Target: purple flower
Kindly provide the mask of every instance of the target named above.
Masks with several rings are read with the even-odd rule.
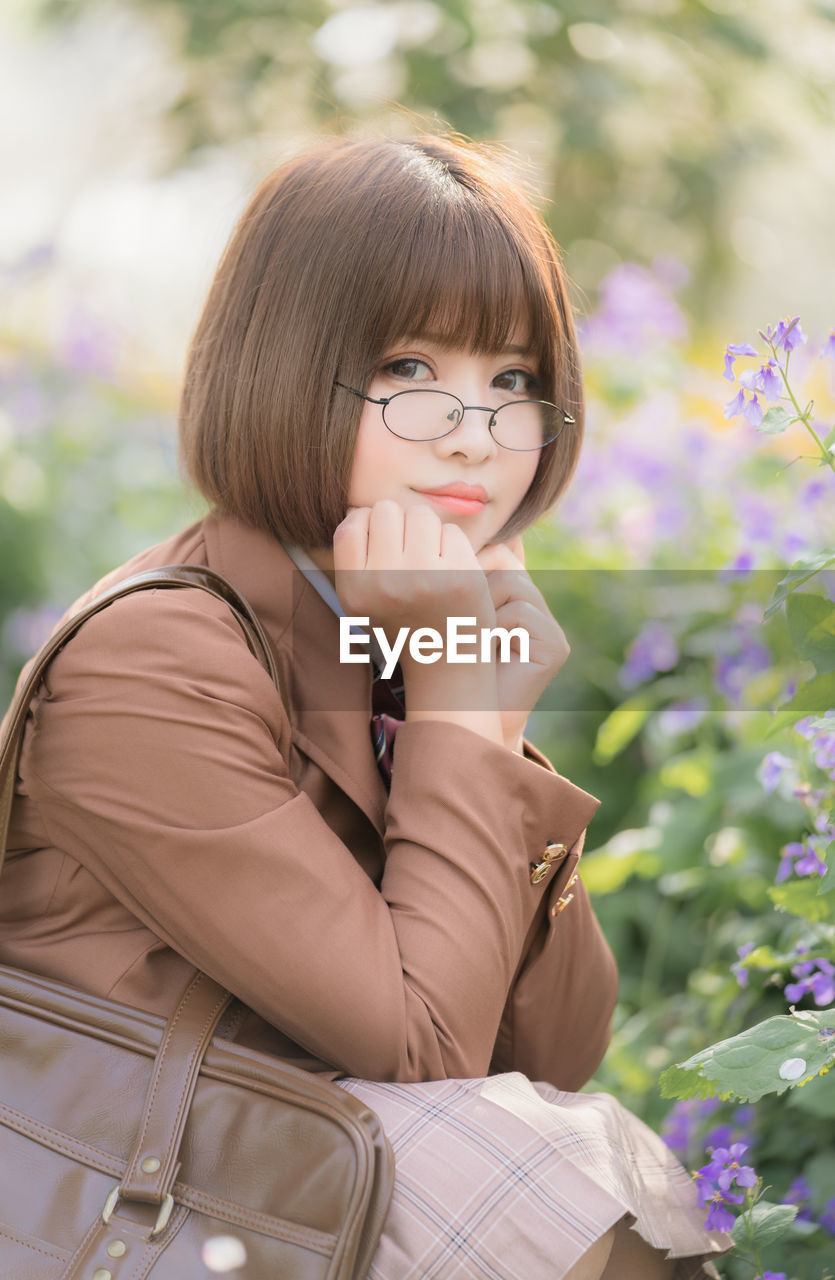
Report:
[[[667,1115],[661,1127],[661,1135],[665,1143],[682,1161],[686,1160],[693,1127],[693,1119],[685,1101],[676,1104]]]
[[[823,1007],[835,1001],[835,966],[824,957],[811,960],[803,961],[792,967],[791,974],[800,980],[794,983],[787,983],[784,989],[785,996],[790,1003],[796,1003],[808,994],[812,995],[817,1006]]]
[[[835,972],[832,965],[823,960],[818,960],[819,972],[814,975],[811,980],[811,990],[815,1003],[819,1007],[824,1007],[835,1001]]]
[[[814,739],[813,758],[817,766],[823,769],[835,768],[835,734],[823,733]]]
[[[781,383],[775,372],[778,363],[772,357],[761,368],[758,375],[758,386],[768,400],[777,400],[781,397],[782,389]]]
[[[730,344],[726,347],[724,359],[725,362],[723,375],[726,379],[734,381],[733,365],[736,357],[741,355],[752,357],[756,357],[759,353],[748,343],[741,344]]]
[[[742,576],[746,574],[753,568],[755,560],[754,552],[749,550],[738,553],[728,568],[728,572]]]
[[[797,842],[792,842],[785,845],[781,850],[781,857],[777,873],[775,877],[775,883],[779,884],[786,880],[793,873],[794,867],[793,859],[801,856],[804,851],[803,845]]]
[[[828,500],[830,491],[830,486],[828,482],[822,479],[813,478],[805,483],[800,492],[799,501],[803,504],[814,504],[821,501],[825,498]],[[833,337],[835,337],[835,331],[833,331]],[[833,352],[833,358],[835,358],[835,352]]]
[[[826,1203],[825,1207],[818,1220],[820,1225],[830,1234],[835,1235],[835,1198],[830,1198]]]
[[[728,700],[734,702],[738,700],[748,682],[760,672],[769,669],[772,663],[771,655],[764,645],[752,639],[750,631],[743,626],[736,626],[728,638],[728,651],[720,655],[716,662],[714,677],[717,688]]]
[[[706,1133],[704,1139],[705,1148],[710,1151],[714,1148],[725,1148],[733,1141],[734,1135],[734,1126],[730,1123],[724,1123],[717,1126]]]
[[[764,415],[756,392],[746,404],[743,410],[743,415],[752,427],[756,428],[760,426]]]
[[[795,863],[795,872],[799,875],[822,875],[826,874],[827,864],[818,852],[821,842],[818,837],[808,837],[806,844],[807,850],[804,856]]]
[[[740,959],[731,966],[731,972],[735,974],[738,984],[742,987],[748,986],[749,976],[747,968],[744,964],[744,960],[754,948],[754,943],[748,942],[737,948],[737,953]]]
[[[694,1134],[702,1122],[722,1106],[720,1099],[713,1098],[705,1100],[689,1099],[676,1103],[667,1115],[661,1127],[661,1134],[667,1146],[677,1154],[682,1161],[686,1161],[688,1152],[694,1139]]]
[[[759,779],[764,790],[768,792],[775,790],[784,771],[794,765],[792,760],[778,752],[771,752],[764,757],[759,770]]]
[[[723,1196],[722,1191],[716,1191],[710,1202],[709,1210],[705,1223],[706,1230],[714,1230],[725,1232],[732,1230],[736,1217],[725,1208],[727,1202],[742,1203],[743,1197]]]
[[[800,325],[798,316],[793,319],[779,322],[777,332],[775,345],[784,347],[787,352],[794,350],[797,346],[807,342],[807,338]]]
[[[739,377],[739,386],[752,393],[761,392],[769,399],[776,400],[781,399],[782,387],[780,381],[775,372],[779,367],[775,359],[771,358],[757,370],[747,369]]]
[[[790,561],[796,558],[798,554],[806,549],[808,545],[808,540],[801,535],[794,532],[787,532],[781,541],[778,554],[783,558]]]
[[[736,1182],[738,1187],[751,1187],[756,1185],[757,1178],[752,1167],[744,1165],[740,1165],[739,1161],[748,1149],[747,1143],[736,1142],[729,1148],[717,1148],[712,1154],[712,1165],[722,1164],[716,1179],[718,1187],[724,1192],[729,1192],[732,1182]]]
[[[775,347],[783,347],[788,353],[799,345],[806,342],[807,338],[800,326],[798,317],[779,321],[775,330],[770,325],[765,332],[760,331],[760,335],[766,342]]]
[[[820,356],[835,359],[835,328],[830,330],[829,335],[821,351]]]
[[[677,664],[679,656],[678,646],[675,638],[669,628],[656,620],[651,620],[641,630],[629,647],[624,665],[620,673],[621,682],[625,687],[630,688],[654,676],[657,672],[670,670]]]
[[[823,875],[826,870],[826,863],[819,855],[815,846],[818,837],[809,837],[803,842],[788,842],[781,850],[781,858],[775,879],[775,883],[783,883],[793,872],[801,876],[812,875]]]
[[[658,725],[666,735],[673,736],[690,731],[703,721],[706,713],[706,707],[701,699],[680,700],[671,704],[658,714]]]
[[[686,317],[670,294],[670,289],[676,285],[666,264],[658,263],[654,272],[634,263],[623,263],[613,269],[604,279],[601,286],[601,307],[583,326],[584,344],[604,351],[613,350],[634,356],[670,341],[686,338],[688,329]]]
[[[724,418],[729,419],[742,413],[745,403],[745,396],[741,389],[734,398],[725,405],[724,410]]]
[[[798,1206],[797,1220],[811,1221],[813,1217],[810,1206],[813,1194],[813,1190],[807,1179],[801,1174],[791,1184],[782,1199],[782,1203]]]
[[[743,1143],[734,1143],[730,1148],[720,1147],[711,1152],[711,1160],[694,1174],[701,1206],[709,1208],[705,1226],[710,1230],[730,1231],[736,1218],[727,1208],[727,1204],[742,1204],[745,1194],[736,1194],[731,1188],[734,1183],[737,1190],[757,1186],[757,1177],[752,1167],[739,1164],[740,1160],[749,1147]]]
[[[754,1280],[787,1280],[786,1272],[781,1272],[779,1273],[771,1271],[766,1271],[754,1277]]]

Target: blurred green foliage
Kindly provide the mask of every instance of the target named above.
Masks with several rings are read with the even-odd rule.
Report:
[[[203,512],[202,502],[183,489],[177,474],[175,458],[175,426],[171,412],[146,388],[119,385],[106,377],[40,351],[0,342],[0,679],[3,705],[8,701],[19,666],[38,647],[63,611],[95,580],[153,540],[160,539]]]
[[[809,123],[830,127],[835,120],[831,70],[820,64],[817,37],[830,35],[835,9],[823,0],[801,0],[791,11],[732,0],[506,0],[386,0],[379,4],[310,0],[129,0],[132,7],[154,18],[183,63],[184,81],[169,110],[172,168],[203,148],[221,147],[252,137],[300,137],[321,132],[412,131],[411,112],[430,130],[445,124],[468,136],[505,143],[531,158],[534,184],[551,201],[550,218],[580,288],[591,292],[607,269],[619,260],[647,262],[664,253],[686,264],[692,276],[686,300],[689,312],[700,321],[722,306],[737,259],[728,237],[729,199],[763,160],[792,153]],[[71,23],[110,0],[32,0],[33,10],[46,23]]]

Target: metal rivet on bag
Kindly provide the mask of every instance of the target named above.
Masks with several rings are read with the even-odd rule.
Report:
[[[141,1168],[143,1172],[150,1173],[155,1173],[160,1169],[161,1165],[160,1159],[153,1157],[147,1157],[141,1161]]]
[[[122,1239],[115,1239],[108,1244],[106,1251],[109,1256],[116,1258],[123,1256],[127,1250],[127,1245]]]
[[[92,1280],[112,1280],[112,1272],[105,1268],[99,1268],[93,1273]]]

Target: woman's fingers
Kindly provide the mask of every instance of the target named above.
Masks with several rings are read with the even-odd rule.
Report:
[[[347,515],[335,529],[333,539],[333,548],[334,568],[336,572],[366,568],[368,552],[370,508],[349,508]]]
[[[485,625],[491,625],[495,616],[487,581],[465,532],[452,522],[445,524],[426,503],[403,507],[393,499],[381,499],[370,507],[352,509],[334,532],[334,563],[337,591],[344,607],[358,616],[368,615],[398,625],[445,627],[451,614],[481,617]],[[346,577],[345,570],[364,569],[364,574]]]
[[[521,539],[514,539],[512,544],[505,543],[489,544],[477,553],[478,562],[486,573],[501,569],[517,570],[524,569],[524,550],[521,546]],[[514,549],[517,542],[521,555]]]

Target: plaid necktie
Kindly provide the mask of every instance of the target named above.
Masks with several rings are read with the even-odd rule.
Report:
[[[390,785],[395,736],[398,728],[405,718],[405,697],[402,673],[398,663],[389,679],[385,681],[377,672],[372,688],[372,713],[370,726],[375,758],[382,777],[388,789]]]

